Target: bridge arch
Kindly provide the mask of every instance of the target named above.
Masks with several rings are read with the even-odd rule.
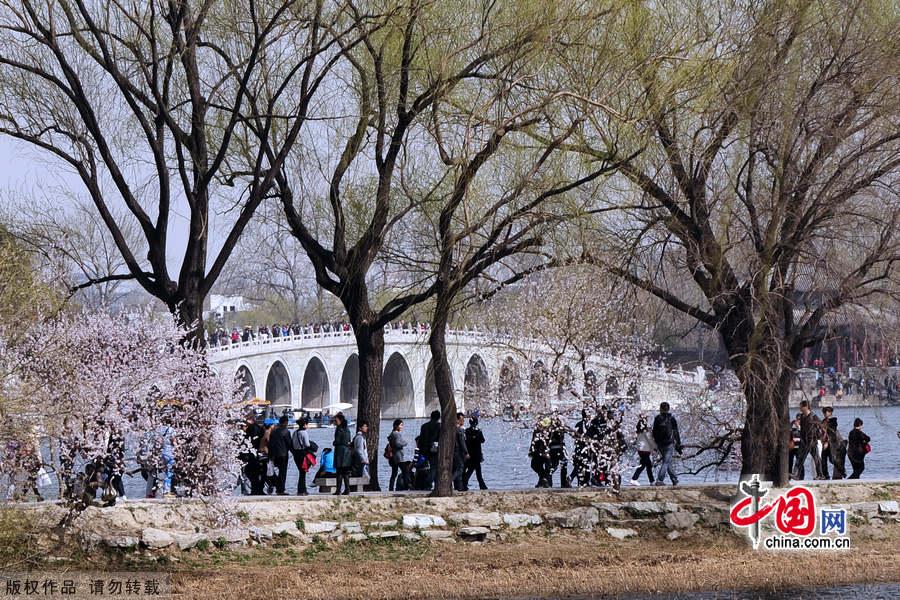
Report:
[[[292,403],[292,384],[289,372],[284,363],[281,359],[277,359],[270,366],[266,375],[265,394],[265,399],[270,402],[272,407],[277,407],[276,414],[280,414],[282,408],[289,408]]]
[[[433,359],[429,359],[426,371],[424,392],[425,394],[424,400],[425,414],[427,416],[434,410],[440,410],[440,403],[436,388],[433,364]],[[450,376],[451,378],[451,388],[456,391],[455,379],[451,370]],[[458,409],[463,406],[460,398],[456,398]]]
[[[245,364],[241,364],[238,368],[235,375],[235,379],[239,388],[242,392],[242,399],[246,401],[250,400],[257,396],[256,385],[253,375],[249,367]]]
[[[305,409],[320,409],[330,404],[330,384],[327,370],[322,360],[317,356],[312,356],[307,363],[303,376],[301,388],[301,406]]]
[[[532,365],[529,380],[529,400],[532,406],[540,405],[546,402],[549,398],[550,385],[549,384],[549,372],[542,360],[536,360]]]
[[[599,389],[598,381],[596,373],[592,370],[585,371],[583,394],[588,397],[593,398],[597,396]]]
[[[463,390],[463,396],[467,410],[483,408],[488,408],[488,404],[490,400],[490,379],[486,364],[484,360],[478,353],[474,353],[466,363]]]
[[[560,371],[557,380],[557,401],[569,401],[571,398],[570,390],[574,389],[574,377],[572,369],[569,365],[564,365]]]
[[[521,379],[518,366],[514,359],[508,356],[504,360],[499,373],[498,398],[501,410],[508,407],[517,407],[523,403],[521,385]]]
[[[339,402],[352,404],[353,407],[344,411],[350,418],[355,418],[358,406],[359,384],[359,360],[358,355],[354,353],[349,356],[345,362],[342,371],[339,394]]]
[[[412,377],[407,361],[401,353],[393,352],[385,364],[383,379],[382,418],[388,419],[397,418],[407,418],[415,416],[415,395]]]

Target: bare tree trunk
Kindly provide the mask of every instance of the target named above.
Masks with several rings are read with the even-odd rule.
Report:
[[[766,360],[764,356],[755,356],[751,366],[747,365],[735,370],[741,382],[747,406],[745,423],[741,437],[741,479],[747,478],[753,474],[758,474],[778,486],[785,486],[789,483],[788,462],[790,430],[789,402],[790,386],[794,375],[792,366],[785,364],[779,367]]]
[[[204,338],[203,333],[204,329],[203,308],[204,296],[198,292],[186,298],[178,298],[167,303],[170,311],[177,317],[178,321],[184,328],[187,332],[184,341],[194,346],[201,346]]]
[[[456,420],[457,406],[455,400],[450,367],[446,350],[446,330],[449,307],[439,306],[435,308],[429,339],[432,361],[434,380],[442,415],[438,452],[437,474],[433,495],[442,497],[451,496],[454,490],[452,477],[457,425]]]
[[[369,490],[380,491],[378,476],[379,435],[383,389],[384,331],[382,327],[363,324],[358,326],[353,323],[358,352],[359,372],[357,422],[367,421],[369,425],[367,440],[370,464],[370,477]]]

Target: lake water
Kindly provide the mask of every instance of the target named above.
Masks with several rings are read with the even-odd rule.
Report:
[[[498,420],[482,420],[481,427],[485,435],[483,474],[489,489],[517,489],[533,487],[537,479],[530,467],[527,455],[531,433],[522,424]],[[864,430],[872,439],[872,451],[866,458],[866,468],[862,479],[900,479],[900,438],[896,435],[900,427],[900,406],[878,407],[838,408],[835,415],[838,419],[841,433],[845,436],[852,426],[853,419],[858,416],[864,420]],[[710,471],[701,475],[683,475],[679,480],[683,483],[737,481],[738,471]],[[143,498],[145,482],[139,475],[125,478],[126,494],[133,498]],[[310,430],[310,438],[322,448],[332,446],[334,430],[329,428]],[[411,442],[418,433],[424,419],[406,419],[405,430]],[[379,480],[383,489],[387,490],[390,468],[382,457],[379,461]],[[390,431],[392,422],[384,419],[380,425],[379,457],[383,449],[387,435]],[[290,460],[286,490],[295,492],[298,472]],[[55,480],[54,485],[41,491],[50,497],[56,497]],[[636,455],[630,451],[627,457],[630,465],[636,465]],[[477,483],[473,475],[470,485],[477,489]],[[558,486],[559,478],[558,472],[554,478],[554,484]],[[807,473],[812,472],[808,462]],[[310,492],[314,494],[315,488],[310,487]],[[645,474],[641,480],[646,483]],[[687,445],[690,440],[682,440]]]

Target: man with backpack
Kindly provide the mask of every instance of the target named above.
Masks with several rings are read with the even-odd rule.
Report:
[[[438,446],[441,424],[440,425],[441,414],[439,410],[434,410],[430,416],[430,420],[422,425],[417,442],[420,453],[427,461],[430,467],[424,489],[431,490],[433,485],[436,473]]]
[[[668,474],[673,486],[679,482],[672,466],[673,453],[677,452],[680,456],[682,452],[682,446],[677,421],[670,411],[670,406],[668,402],[661,402],[660,407],[660,413],[655,417],[652,430],[652,435],[661,456],[661,462],[655,486],[663,486],[666,473]]]
[[[307,427],[309,421],[307,417],[303,417],[297,421],[298,428],[293,432],[291,439],[291,450],[294,460],[299,472],[297,494],[299,496],[304,496],[308,495],[307,489],[306,474],[316,463],[316,453],[318,449],[317,444],[309,439]]]

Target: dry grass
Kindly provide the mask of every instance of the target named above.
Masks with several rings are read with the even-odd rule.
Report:
[[[823,569],[823,553],[766,553],[749,551],[745,542],[732,535],[705,535],[702,539],[613,541],[604,534],[558,538],[530,535],[512,543],[468,544],[359,544],[349,550],[339,545],[294,557],[270,555],[263,563],[230,560],[220,565],[190,565],[191,570],[174,574],[175,588],[186,597],[199,599],[252,598],[358,599],[584,597],[604,594],[739,589],[778,589],[864,582],[900,581],[900,535],[895,530],[887,540],[854,540],[856,549],[834,555],[840,568]]]

